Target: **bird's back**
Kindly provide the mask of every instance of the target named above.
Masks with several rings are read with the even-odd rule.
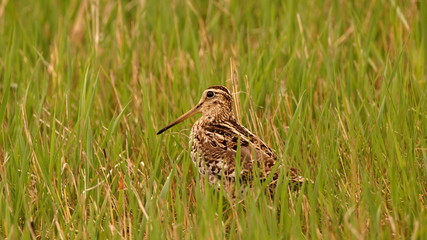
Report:
[[[201,118],[193,125],[190,139],[192,146],[191,156],[194,163],[202,175],[208,175],[210,184],[218,184],[223,177],[225,183],[231,184],[235,182],[237,175],[242,183],[252,183],[254,172],[258,172],[260,180],[265,180],[274,168],[276,163],[277,157],[270,147],[267,146],[261,139],[237,122],[234,118],[223,121],[211,121]],[[298,176],[296,170],[289,169],[290,180],[294,179]],[[272,178],[274,184],[278,177],[277,171],[275,171]],[[236,173],[236,169],[240,169],[239,174]]]

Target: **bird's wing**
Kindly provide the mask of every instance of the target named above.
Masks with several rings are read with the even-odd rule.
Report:
[[[211,173],[220,175],[223,174],[227,177],[235,178],[236,162],[240,160],[240,175],[242,180],[251,180],[253,172],[253,166],[257,167],[261,178],[267,177],[276,162],[276,156],[269,147],[264,144],[260,139],[246,129],[238,125],[237,127],[230,124],[218,124],[216,125],[210,125],[205,127],[205,132],[204,139],[201,139],[201,152],[205,152],[204,156],[205,162],[214,164],[209,164]],[[240,159],[236,159],[236,158],[240,146]]]
[[[205,162],[210,163],[208,169],[210,173],[216,175],[219,179],[223,175],[231,180],[235,180],[236,161],[240,160],[240,178],[243,181],[252,181],[254,170],[254,166],[256,166],[260,180],[266,179],[274,167],[277,157],[274,153],[262,140],[245,128],[236,122],[205,126],[205,139],[201,139],[201,143],[200,147],[204,155]],[[300,176],[298,168],[288,167],[286,171],[289,181],[298,185],[302,184],[306,179]],[[273,174],[273,180],[272,184],[275,184],[278,178],[281,166],[278,166],[277,170]],[[240,159],[236,158],[240,146]]]

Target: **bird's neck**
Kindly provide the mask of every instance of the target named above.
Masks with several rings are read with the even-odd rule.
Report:
[[[223,122],[236,120],[232,112],[228,113],[224,113],[218,112],[220,113],[215,113],[205,114],[198,120],[204,124],[213,124]]]

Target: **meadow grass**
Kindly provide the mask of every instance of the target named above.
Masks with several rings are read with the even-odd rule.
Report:
[[[427,238],[427,2],[422,0],[322,1],[177,1],[145,1],[67,0],[61,1],[1,0],[0,5],[0,202],[0,238],[107,239],[297,239],[302,238],[325,239]],[[222,191],[214,191],[199,175],[190,160],[188,137],[193,118],[159,136],[155,132],[195,104],[209,85],[226,85],[236,93],[236,114],[242,123],[266,141],[276,152],[285,165],[295,166],[316,183],[305,186],[299,193],[288,192],[284,181],[273,199],[260,193],[263,186],[258,186],[236,204],[229,201]]]

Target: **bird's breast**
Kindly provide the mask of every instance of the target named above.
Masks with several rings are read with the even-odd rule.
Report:
[[[201,126],[196,122],[193,126],[190,133],[190,141],[191,151],[190,156],[191,154],[191,159],[193,163],[202,175],[203,175],[207,172],[204,168],[205,164],[203,162],[204,157],[199,154],[201,154],[200,150],[200,146],[202,143],[203,137],[202,139],[202,134],[203,132]]]

